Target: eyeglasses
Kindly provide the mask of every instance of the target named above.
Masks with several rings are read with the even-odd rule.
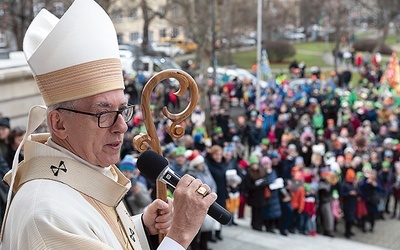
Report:
[[[87,112],[64,108],[58,108],[55,110],[63,110],[73,112],[75,113],[97,117],[98,121],[98,127],[101,128],[109,128],[113,126],[116,122],[118,118],[118,115],[122,115],[123,118],[125,122],[129,122],[132,118],[134,114],[134,106],[130,105],[128,106],[116,111],[104,111],[96,114]]]

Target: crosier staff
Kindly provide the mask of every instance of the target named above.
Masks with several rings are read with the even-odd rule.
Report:
[[[171,113],[166,106],[163,107],[162,112],[168,119],[172,121],[171,125],[167,127],[167,131],[172,138],[180,138],[185,134],[185,130],[182,126],[178,125],[191,114],[195,108],[198,102],[198,88],[196,83],[192,77],[184,71],[175,69],[168,69],[155,74],[145,85],[142,92],[141,105],[143,119],[146,128],[147,134],[141,133],[134,138],[133,141],[135,148],[140,152],[150,149],[162,155],[161,146],[157,134],[150,108],[150,97],[152,92],[158,83],[165,79],[174,78],[178,80],[180,87],[177,92],[173,93],[177,96],[183,96],[188,89],[190,92],[190,100],[184,110],[176,114]],[[167,185],[157,180],[156,187],[156,194],[157,198],[167,202]],[[161,241],[166,235],[159,234],[159,240]]]

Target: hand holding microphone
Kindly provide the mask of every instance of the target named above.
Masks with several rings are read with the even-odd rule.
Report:
[[[168,167],[169,163],[165,158],[153,151],[144,151],[139,157],[137,162],[137,166],[143,175],[152,180],[158,180],[172,187],[172,188],[176,188],[181,180],[181,177],[176,174]],[[220,223],[225,225],[230,222],[232,215],[225,209],[215,202],[209,207],[208,214]],[[191,177],[196,182],[192,183],[198,186],[194,186],[195,190],[191,195],[201,195],[205,197],[210,193],[210,188],[206,185],[201,183],[201,181],[192,177]],[[188,185],[186,186],[181,188],[186,188],[190,186]],[[175,189],[174,196],[175,197],[176,190]],[[184,200],[179,202],[185,202]]]
[[[152,180],[158,180],[174,188],[174,202],[173,215],[171,227],[167,235],[169,237],[180,243],[184,248],[188,246],[200,228],[207,212],[212,217],[222,224],[227,224],[231,219],[231,214],[215,202],[217,194],[210,192],[210,187],[199,180],[187,174],[181,178],[172,171],[168,166],[168,161],[163,157],[152,151],[145,151],[138,157],[137,166],[143,175]]]

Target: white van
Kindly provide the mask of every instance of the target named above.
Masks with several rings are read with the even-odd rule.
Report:
[[[131,74],[136,75],[140,71],[142,72],[146,79],[148,79],[157,73],[163,70],[168,69],[182,69],[176,62],[171,59],[167,57],[158,57],[142,56],[138,58],[134,57],[121,57],[121,61],[122,67],[126,74]],[[171,84],[173,85],[180,84],[176,80],[170,80]]]

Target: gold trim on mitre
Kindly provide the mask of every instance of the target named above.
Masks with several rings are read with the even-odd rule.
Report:
[[[46,105],[47,106],[67,101],[75,100],[113,90],[124,89],[124,84],[121,64],[119,58],[109,58],[105,59],[100,59],[76,65],[35,76],[36,81]]]

